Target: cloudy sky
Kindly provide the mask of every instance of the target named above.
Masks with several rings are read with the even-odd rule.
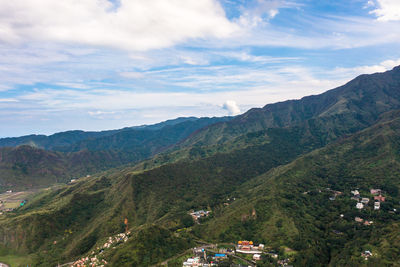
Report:
[[[219,116],[240,114],[252,107],[261,107],[268,103],[320,93],[344,83],[361,73],[382,72],[400,64],[400,0],[154,0],[12,0],[0,0],[0,137],[39,133],[49,134],[70,129],[98,130],[153,123],[181,116]]]

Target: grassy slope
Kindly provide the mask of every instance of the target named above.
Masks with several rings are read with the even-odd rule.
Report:
[[[222,207],[214,213],[215,218],[195,231],[216,241],[234,241],[240,239],[252,239],[274,247],[287,246],[299,251],[296,261],[301,266],[328,266],[360,266],[366,263],[359,255],[364,250],[371,250],[377,256],[367,262],[373,266],[393,265],[400,261],[399,214],[390,214],[389,209],[400,208],[399,199],[400,180],[398,174],[400,170],[400,119],[397,118],[374,126],[352,137],[306,155],[287,165],[279,167],[250,181],[237,192],[238,200],[228,207]],[[379,212],[372,211],[371,203],[368,210],[358,212],[355,208],[355,201],[350,200],[350,191],[358,187],[364,196],[369,196],[369,188],[382,188],[388,197]],[[369,227],[359,225],[353,221],[355,216],[374,221],[374,225]],[[344,192],[344,196],[334,201],[328,199],[333,195],[324,188],[330,188]],[[343,235],[334,235],[333,230],[342,231]],[[344,220],[340,218],[339,214],[345,214]]]
[[[159,124],[160,129],[155,125],[137,129],[126,129],[96,133],[75,131],[56,134],[49,137],[42,137],[42,143],[53,148],[57,145],[71,143],[71,145],[58,148],[65,152],[50,151],[27,145],[15,147],[0,147],[0,191],[11,189],[18,190],[43,186],[48,186],[57,182],[64,182],[74,177],[85,175],[130,163],[138,162],[164,150],[183,139],[198,129],[216,122],[230,120],[229,116],[223,118],[177,119],[175,125],[172,121]],[[20,138],[12,138],[13,142],[26,142],[31,136]]]
[[[37,251],[52,250],[54,254],[41,255],[47,258],[66,260],[82,254],[104,236],[121,231],[121,223],[126,216],[132,227],[154,222],[170,229],[176,229],[183,226],[189,209],[216,205],[245,181],[274,167],[288,162],[310,148],[310,144],[301,142],[304,131],[296,129],[272,129],[263,133],[269,141],[257,145],[260,135],[248,136],[257,140],[253,145],[227,153],[218,153],[210,157],[194,161],[184,161],[160,167],[141,173],[111,173],[105,177],[95,177],[84,180],[77,184],[51,192],[47,192],[36,200],[31,201],[14,215],[10,215],[1,222],[3,241],[20,250],[28,253]],[[54,240],[58,240],[57,248],[51,245]],[[93,243],[87,244],[86,239],[93,240]]]
[[[248,152],[241,150],[225,154],[217,154],[211,157],[191,162],[180,162],[163,166],[143,173],[115,173],[105,177],[93,177],[67,188],[45,193],[19,211],[0,222],[4,235],[12,246],[28,253],[47,250],[53,253],[41,254],[41,261],[54,260],[68,260],[83,254],[103,238],[123,230],[122,220],[127,217],[133,229],[155,223],[161,227],[172,230],[184,227],[185,214],[189,209],[209,207],[213,208],[213,219],[203,225],[194,227],[194,233],[211,241],[235,241],[239,239],[252,239],[275,247],[286,246],[302,252],[296,260],[304,264],[325,265],[329,262],[342,264],[350,260],[359,263],[359,250],[349,249],[350,253],[346,258],[339,247],[351,248],[354,244],[349,239],[355,239],[356,244],[368,248],[367,244],[373,242],[379,248],[374,248],[385,260],[390,259],[386,253],[397,248],[384,249],[384,243],[397,241],[395,230],[398,226],[386,212],[376,218],[368,214],[376,223],[376,227],[353,230],[354,202],[344,198],[333,205],[328,199],[329,193],[316,194],[317,190],[328,187],[347,192],[356,186],[366,190],[371,187],[380,187],[390,193],[388,208],[397,196],[398,181],[392,172],[399,169],[397,147],[400,134],[400,119],[395,119],[372,127],[355,136],[311,153],[287,165],[276,168],[263,175],[257,176],[272,167],[283,164],[289,155],[278,146],[273,151],[275,142],[246,148]],[[347,234],[342,238],[333,237],[330,231],[337,228]],[[228,196],[236,196],[237,200],[227,207],[222,204]],[[372,240],[356,239],[360,233],[364,236],[369,234],[373,236]],[[338,221],[340,212],[347,214],[344,222]],[[303,191],[311,191],[310,195],[303,195]],[[58,241],[57,247],[51,244],[54,240]],[[291,151],[299,144],[294,143]],[[283,161],[277,160],[280,154]]]
[[[307,120],[310,128],[318,127],[324,135],[320,136],[325,142],[347,133],[352,133],[371,125],[378,119],[379,115],[388,111],[400,108],[400,66],[391,71],[369,75],[362,75],[342,86],[319,95],[305,97],[299,100],[291,100],[267,105],[263,108],[253,109],[240,116],[234,118],[233,120],[203,129],[182,143],[180,147],[185,147],[195,145],[208,145],[224,143],[246,133],[259,131],[271,128],[291,127],[304,124]]]
[[[127,216],[133,229],[151,223],[173,230],[184,226],[185,214],[190,208],[203,208],[209,206],[214,210],[214,219],[194,231],[196,234],[207,233],[207,239],[232,241],[241,238],[245,238],[270,242],[274,246],[289,246],[303,253],[296,260],[301,263],[326,264],[335,260],[335,253],[326,240],[329,223],[341,210],[351,205],[345,201],[333,206],[326,200],[328,195],[318,194],[303,195],[299,193],[317,186],[334,186],[340,189],[340,180],[354,169],[353,149],[342,162],[338,155],[330,161],[324,162],[326,154],[315,153],[317,159],[304,157],[292,164],[276,169],[256,179],[251,179],[277,166],[288,163],[303,153],[324,145],[329,141],[367,126],[383,111],[397,106],[398,88],[392,89],[396,82],[383,83],[383,93],[378,106],[368,99],[368,94],[382,84],[374,80],[364,93],[365,81],[360,80],[351,91],[347,101],[326,102],[330,109],[319,110],[317,105],[303,103],[303,108],[310,106],[313,112],[304,110],[292,102],[280,118],[286,118],[300,111],[304,113],[298,120],[304,120],[299,124],[293,119],[295,127],[266,129],[263,121],[249,113],[242,117],[243,122],[237,121],[225,131],[210,134],[211,139],[223,137],[221,142],[199,142],[185,151],[195,160],[185,160],[163,166],[141,173],[114,173],[104,177],[95,177],[73,186],[45,194],[22,209],[0,221],[3,242],[20,251],[31,252],[41,251],[38,261],[59,260],[68,260],[83,254],[106,236],[121,231],[121,222]],[[391,158],[384,151],[378,151],[385,160],[371,163],[367,172],[380,170],[386,182],[396,180],[382,171],[396,168],[397,159]],[[371,151],[380,145],[363,147],[361,142],[360,162],[365,163],[374,156]],[[381,140],[384,148],[389,150],[397,133],[396,129],[390,139],[384,134],[379,134],[370,140]],[[350,182],[360,183],[364,178],[363,169],[357,169],[356,175],[350,176],[342,186],[349,186]],[[240,198],[226,209],[222,204],[226,197],[238,194]],[[396,225],[385,224],[389,229],[386,243],[397,239],[390,229],[396,229]],[[227,142],[235,148],[225,150],[224,146],[203,147],[202,144],[213,144]],[[346,145],[351,147],[357,140],[350,139],[349,143],[339,144],[339,148],[344,151]],[[240,127],[254,132],[241,135]],[[352,162],[351,168],[345,169],[341,164]],[[393,186],[379,183],[375,186],[393,188]],[[348,239],[358,235],[348,232]],[[356,261],[358,251],[352,251]],[[56,248],[52,244],[54,240],[58,241]],[[369,131],[375,136],[376,128]],[[357,108],[361,110],[361,116],[357,115]],[[325,149],[331,149],[335,153],[334,145]],[[347,239],[339,241],[346,245]],[[377,169],[371,169],[374,163]]]

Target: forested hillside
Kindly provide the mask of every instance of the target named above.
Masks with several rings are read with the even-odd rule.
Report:
[[[93,132],[73,131],[55,134],[51,136],[28,136],[17,138],[10,138],[0,139],[0,145],[11,147],[0,147],[0,191],[11,189],[24,189],[48,186],[58,182],[64,183],[73,178],[87,175],[123,165],[137,163],[169,148],[182,140],[197,130],[211,124],[231,119],[230,117],[216,118],[196,118],[191,117],[172,120],[153,125],[138,127],[126,128],[119,130],[99,132]]]
[[[285,259],[295,266],[396,266],[400,261],[400,214],[400,180],[398,174],[400,170],[400,67],[389,72],[362,76],[341,87],[320,95],[266,106],[262,109],[252,110],[227,122],[220,122],[194,132],[192,126],[178,130],[179,138],[188,137],[176,146],[149,160],[125,169],[112,170],[83,179],[74,184],[43,191],[21,207],[0,217],[0,236],[4,252],[30,255],[27,262],[35,266],[51,266],[97,253],[112,266],[147,266],[158,263],[202,242],[231,244],[243,239],[265,244],[267,251],[257,266],[278,266],[278,260]],[[118,138],[126,133],[105,137],[98,147],[112,148],[117,145],[140,152],[130,141],[125,144]],[[125,241],[114,249],[101,251],[100,247],[107,242],[112,242],[119,233]],[[188,212],[202,209],[210,211],[211,215],[195,223]],[[353,190],[358,190],[361,196],[372,200],[362,208],[357,210]],[[176,136],[177,123],[169,133],[169,125],[162,128],[167,136],[156,134],[156,140],[169,140],[169,134]],[[385,199],[380,202],[380,209],[375,209],[374,196],[371,191],[378,188]],[[75,145],[96,154],[96,146],[86,141]],[[165,147],[164,141],[151,141],[152,135],[148,135],[148,143]],[[373,253],[367,261],[362,255],[366,250]],[[58,163],[57,152],[52,152],[51,157]],[[276,254],[278,258],[267,256]],[[191,120],[186,125],[196,122]]]

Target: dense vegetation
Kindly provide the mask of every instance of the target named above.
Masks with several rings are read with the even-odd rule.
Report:
[[[30,255],[34,266],[49,266],[73,260],[88,254],[110,237],[125,230],[125,218],[132,233],[129,241],[103,254],[113,266],[146,266],[160,262],[194,246],[197,239],[208,242],[229,243],[245,239],[263,243],[272,251],[278,252],[281,257],[289,257],[295,266],[396,266],[400,261],[400,193],[400,152],[400,67],[390,72],[359,77],[344,86],[320,95],[269,105],[261,109],[252,110],[228,122],[222,122],[200,129],[169,150],[132,168],[110,171],[80,180],[78,183],[42,192],[24,206],[0,218],[0,240],[7,249]],[[371,198],[370,188],[381,188],[386,198],[379,211],[374,210],[372,204],[360,211],[355,208],[356,201],[351,199],[351,190],[358,189],[362,196]],[[106,141],[91,145],[92,141],[78,142],[74,146],[94,149],[111,149],[126,140],[130,140],[123,147],[141,151],[133,140],[120,138],[124,133],[99,138]],[[212,211],[211,216],[197,224],[191,222],[188,211],[206,208]],[[354,221],[355,216],[372,221],[373,225],[364,225]],[[367,262],[360,254],[366,250],[372,251],[373,255]],[[181,139],[195,128],[179,129]],[[264,266],[276,265],[276,260],[264,258]],[[168,130],[166,136],[155,134],[157,141],[169,136]],[[164,141],[153,142],[165,146]],[[336,190],[342,193],[333,197]],[[58,152],[52,152],[55,158]]]
[[[179,142],[197,130],[208,125],[222,121],[228,121],[230,117],[218,118],[191,118],[180,118],[153,125],[138,127],[126,128],[119,130],[96,132],[70,131],[49,136],[40,136],[34,135],[15,138],[8,138],[0,139],[0,192],[10,189],[18,190],[51,185],[58,182],[65,182],[75,177],[83,176],[127,164],[132,164],[152,156],[167,149],[171,146]]]

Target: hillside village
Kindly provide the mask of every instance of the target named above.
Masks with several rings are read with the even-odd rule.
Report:
[[[257,266],[257,263],[261,261],[263,257],[267,257],[274,261],[279,266],[290,266],[290,258],[278,259],[278,254],[262,244],[254,245],[253,241],[240,240],[235,244],[222,244],[211,246],[206,246],[193,249],[193,256],[188,258],[184,261],[182,266],[218,266],[227,264],[230,266]]]
[[[271,247],[262,243],[257,244],[252,241],[240,240],[234,244],[230,243],[222,244],[208,244],[193,248],[190,253],[186,253],[186,258],[181,259],[182,266],[215,266],[224,265],[228,262],[232,266],[257,266],[257,263],[266,261],[278,266],[291,266],[292,256],[296,252],[286,247],[285,252],[273,250]],[[388,193],[380,189],[371,188],[367,190],[356,189],[343,192],[327,188],[317,190],[316,194],[327,194],[330,202],[352,200],[354,204],[354,209],[357,213],[352,220],[355,224],[366,227],[369,227],[379,222],[379,214],[385,213],[390,214],[397,214],[397,209],[390,204],[393,200]],[[103,267],[108,265],[108,261],[105,256],[108,250],[117,248],[120,245],[128,241],[132,233],[126,229],[126,232],[111,236],[105,241],[103,245],[98,246],[85,256],[69,264],[74,267],[95,266]],[[187,212],[192,218],[194,225],[198,225],[212,214],[211,210],[200,209]],[[360,250],[360,257],[367,260],[376,255],[375,250]],[[7,192],[3,196],[26,196],[18,192]],[[20,200],[18,199],[19,207],[23,206],[27,203],[26,199]],[[342,220],[349,220],[348,216],[342,213],[339,218]],[[342,231],[334,229],[332,232],[337,235],[344,235]],[[312,191],[308,191],[301,194],[305,196],[312,195]],[[230,203],[224,202],[222,206],[228,207]],[[374,221],[368,218],[374,213]],[[4,205],[4,200],[0,200],[0,206]],[[57,241],[54,241],[53,245],[57,246]],[[234,199],[228,199],[231,203]],[[255,212],[253,208],[253,216]]]
[[[201,244],[187,252],[181,257],[176,257],[168,261],[180,264],[183,266],[228,266],[256,266],[260,263],[267,262],[276,266],[292,266],[293,257],[297,252],[289,248],[278,251],[265,244],[246,240],[239,240],[235,243],[205,244]],[[378,215],[383,212],[390,214],[395,214],[398,210],[396,208],[381,210],[387,202],[389,195],[382,190],[372,188],[368,190],[355,189],[345,193],[327,188],[317,190],[317,194],[322,194],[326,193],[331,203],[338,201],[346,201],[349,199],[356,202],[353,209],[358,213],[353,220],[355,224],[366,227],[373,225],[377,222],[369,219],[368,214],[374,213]],[[105,256],[108,250],[116,249],[120,245],[128,241],[131,236],[131,232],[126,229],[126,232],[111,236],[105,241],[103,245],[98,246],[85,256],[75,261],[69,265],[74,267],[95,266],[103,267],[109,265]],[[211,210],[200,209],[187,212],[192,218],[194,225],[198,225],[212,214]],[[368,250],[360,250],[360,256],[366,261],[375,256],[376,251]],[[332,230],[333,233],[339,236],[345,234],[340,230]],[[340,220],[349,220],[345,214],[340,214]],[[303,195],[311,195],[312,191],[306,191]],[[230,206],[224,203],[225,208]],[[58,244],[55,240],[54,245]]]

